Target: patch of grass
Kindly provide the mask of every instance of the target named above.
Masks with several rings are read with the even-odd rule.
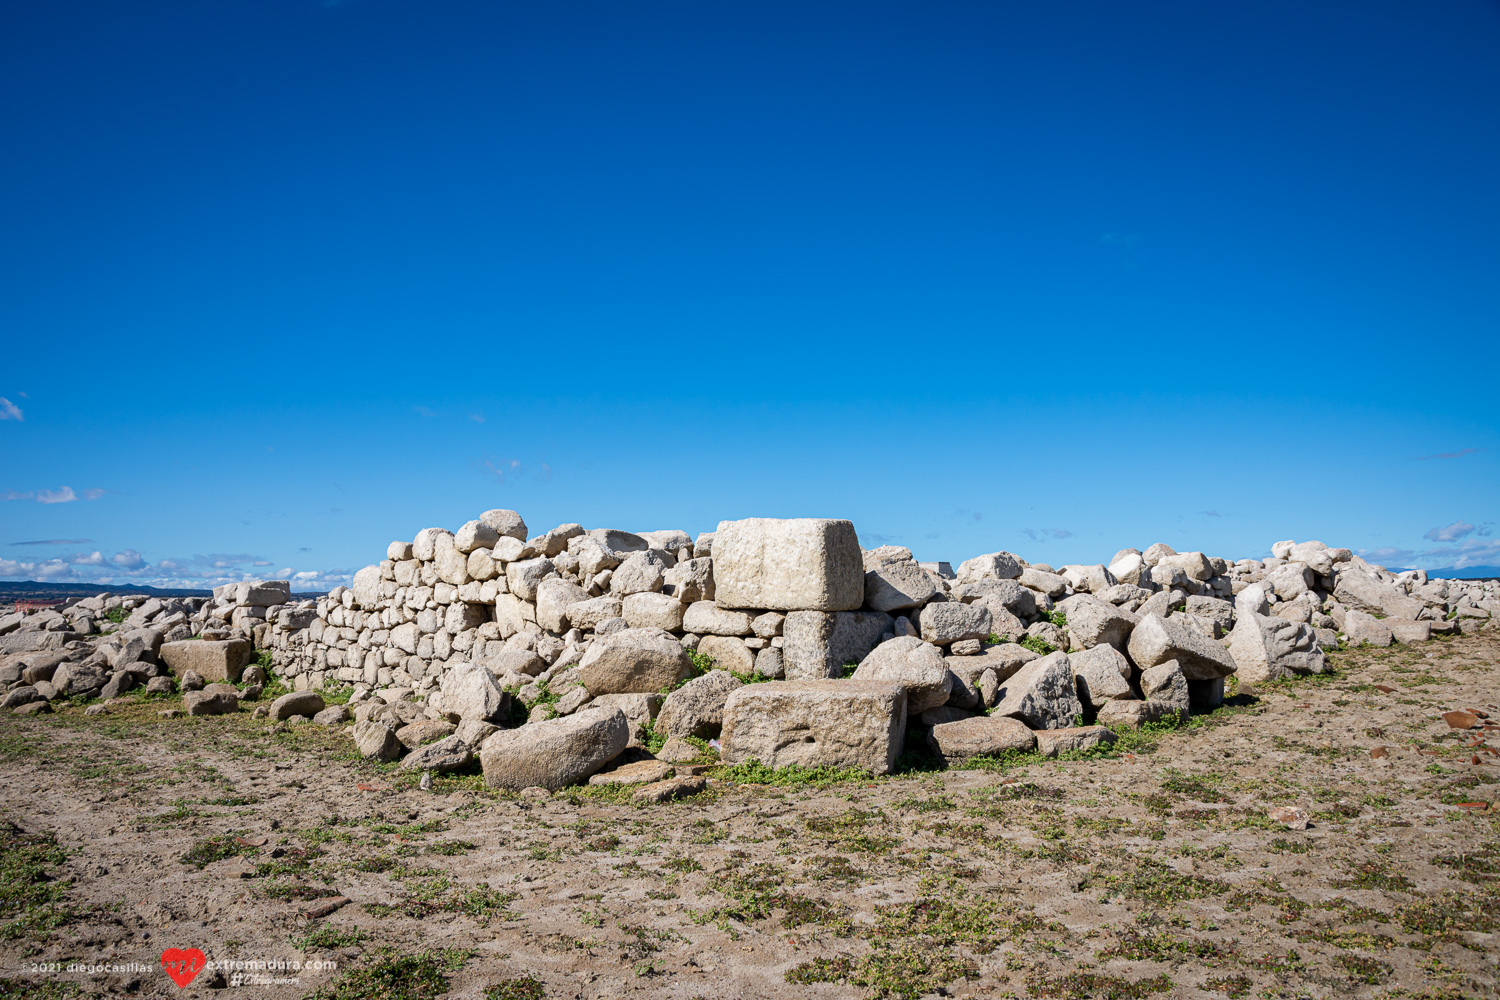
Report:
[[[745,763],[716,767],[711,773],[716,779],[744,784],[771,785],[789,787],[821,787],[850,782],[870,782],[876,779],[870,771],[857,768],[839,768],[828,765],[809,767],[790,765],[779,768],[771,768],[754,759]]]
[[[785,973],[786,982],[796,984],[843,982],[868,989],[872,997],[914,1000],[958,979],[977,975],[977,966],[971,961],[955,957],[944,952],[936,952],[908,943],[896,948],[878,948],[858,958],[817,958],[794,967]]]
[[[211,864],[233,857],[254,854],[257,848],[239,843],[237,833],[227,833],[209,837],[198,841],[186,852],[179,859],[181,863],[188,864],[201,869]]]
[[[1203,802],[1226,802],[1230,800],[1217,789],[1218,779],[1207,775],[1191,774],[1169,768],[1161,785],[1164,790],[1182,795],[1194,801]]]
[[[300,950],[305,951],[316,949],[333,950],[353,946],[366,939],[364,932],[357,927],[342,927],[326,923],[319,926],[307,935],[291,937],[291,943]]]
[[[1020,641],[1019,645],[1040,655],[1044,656],[1056,651],[1056,647],[1047,642],[1039,636],[1028,636]]]
[[[55,879],[48,871],[66,864],[66,854],[52,833],[28,833],[8,822],[0,834],[0,922],[0,940],[45,936],[53,930],[76,919],[78,913],[64,903],[72,881]]]
[[[108,621],[117,625],[121,624],[129,617],[130,611],[123,607],[117,607],[104,613],[103,618]]]
[[[1411,893],[1415,887],[1411,880],[1402,875],[1390,873],[1384,865],[1374,861],[1361,863],[1353,867],[1349,879],[1334,879],[1331,884],[1337,888],[1377,889],[1389,892]]]
[[[1225,993],[1232,1000],[1247,996],[1254,985],[1252,980],[1246,975],[1242,973],[1238,973],[1231,976],[1212,978],[1207,979],[1203,985],[1205,990]]]
[[[1390,977],[1393,971],[1393,965],[1372,958],[1368,958],[1345,951],[1334,955],[1334,961],[1344,968],[1347,974],[1355,981],[1370,984],[1377,984]]]
[[[465,949],[450,949],[404,954],[388,948],[379,950],[369,965],[346,974],[333,984],[322,988],[312,995],[311,1000],[436,1000],[449,991],[448,974],[461,969],[471,953]]]
[[[1169,991],[1173,986],[1172,980],[1164,974],[1142,980],[1131,980],[1124,977],[1090,972],[1077,971],[1050,979],[1040,972],[1028,976],[1025,983],[1033,996],[1069,1000],[1134,1000]]]
[[[1082,882],[1080,889],[1102,885],[1104,892],[1101,901],[1114,897],[1133,898],[1168,907],[1180,901],[1228,893],[1231,887],[1221,880],[1194,874],[1183,874],[1160,862],[1146,857],[1137,857],[1121,871],[1111,870],[1122,866],[1099,866],[1092,869]]]
[[[0,998],[13,998],[29,1000],[62,1000],[83,995],[82,989],[76,984],[62,979],[50,979],[38,982],[13,979],[0,977]]]
[[[483,1000],[545,1000],[545,987],[543,983],[531,976],[523,976],[504,980],[486,987],[483,996]]]

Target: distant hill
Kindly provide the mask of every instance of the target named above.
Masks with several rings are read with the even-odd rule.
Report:
[[[212,590],[176,589],[166,589],[134,584],[113,585],[58,583],[30,581],[0,581],[0,603],[8,603],[17,600],[41,600],[91,597],[103,593],[119,595],[142,595],[160,597],[212,597]],[[324,596],[325,592],[292,594],[294,599],[314,599]]]
[[[1435,578],[1477,580],[1500,579],[1500,566],[1473,566],[1462,568],[1443,568],[1427,570],[1428,578]]]

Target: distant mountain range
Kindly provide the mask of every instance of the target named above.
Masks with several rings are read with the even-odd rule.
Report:
[[[62,599],[70,597],[91,597],[103,593],[118,595],[142,595],[158,597],[212,597],[212,590],[176,589],[166,589],[134,584],[119,585],[56,583],[29,581],[0,581],[0,603],[8,603],[17,600],[39,600]],[[325,596],[325,592],[292,594],[294,599],[314,599]]]

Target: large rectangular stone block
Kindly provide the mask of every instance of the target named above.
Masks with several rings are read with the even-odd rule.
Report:
[[[864,599],[863,557],[853,525],[847,520],[805,518],[793,519],[751,518],[720,522],[713,545],[714,598],[721,607],[778,610],[849,611],[859,609]]]
[[[769,767],[827,765],[843,768],[862,768],[877,774],[890,774],[903,748],[907,710],[906,690],[901,685],[882,681],[822,680],[773,682],[745,685],[734,690],[726,702],[721,736],[723,761],[732,764],[756,760]]]
[[[179,678],[191,669],[208,681],[238,681],[253,651],[253,644],[247,640],[230,639],[217,641],[201,640],[187,640],[166,643],[161,646],[157,657]]]
[[[788,614],[783,624],[784,647],[782,654],[788,680],[810,680],[844,677],[843,665],[850,662],[858,663],[880,643],[882,635],[893,630],[894,618],[882,612],[839,612],[795,611]]]

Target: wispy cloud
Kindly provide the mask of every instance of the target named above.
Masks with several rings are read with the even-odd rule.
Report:
[[[1476,525],[1460,521],[1446,526],[1433,528],[1424,534],[1423,538],[1435,542],[1450,542],[1459,540],[1476,531]]]
[[[0,501],[32,501],[45,504],[65,503],[83,500],[92,501],[104,496],[108,491],[101,489],[88,489],[78,492],[69,486],[63,486],[57,490],[42,490],[21,492],[12,490],[0,491]]]
[[[77,545],[92,544],[93,540],[85,538],[80,539],[64,539],[34,540],[8,543],[13,547],[20,546],[46,546]]]
[[[1042,528],[1038,529],[1026,528],[1022,532],[1034,542],[1043,542],[1048,539],[1066,539],[1074,536],[1074,532],[1068,529],[1052,528]]]
[[[111,562],[125,570],[137,570],[147,565],[139,552],[133,549],[125,549],[111,557]]]
[[[482,424],[486,422],[484,416],[476,413],[472,413],[468,415],[468,420]]]
[[[5,397],[0,397],[0,420],[14,420],[20,423],[24,421],[23,411],[15,404]]]
[[[418,405],[413,407],[414,412],[424,417],[432,417],[436,415],[434,411],[427,407],[422,405]]]
[[[1481,448],[1466,448],[1458,451],[1432,454],[1432,455],[1419,456],[1416,460],[1439,460],[1452,459],[1468,455],[1485,451],[1487,449]]]
[[[1203,516],[1215,518],[1221,518],[1229,516],[1216,510],[1204,510],[1197,513]]]

